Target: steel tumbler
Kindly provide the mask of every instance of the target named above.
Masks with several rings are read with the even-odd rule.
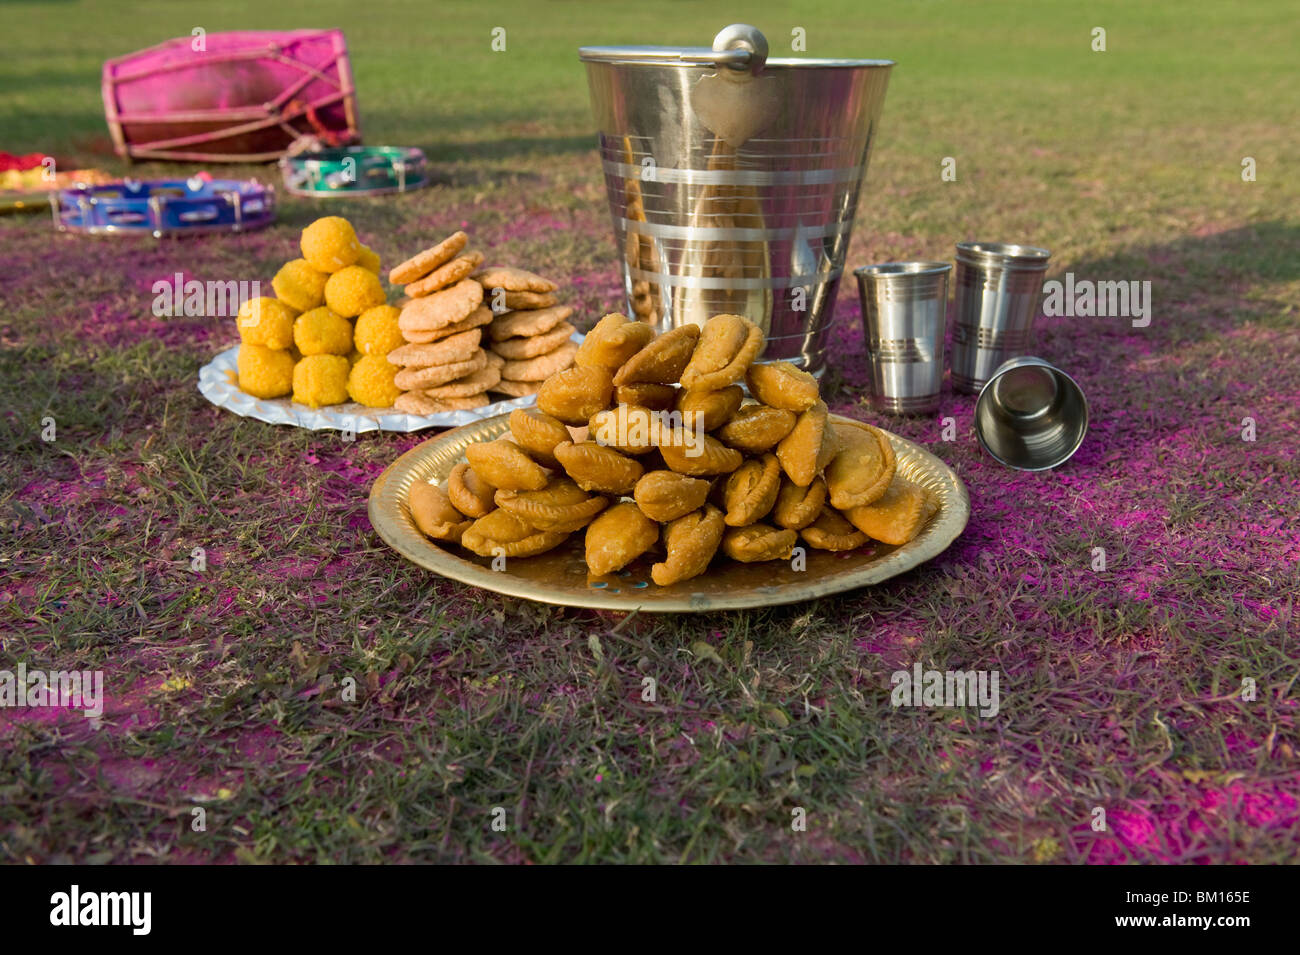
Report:
[[[1011,359],[996,369],[982,389],[976,402],[974,421],[976,434],[981,446],[1000,462],[1016,469],[1034,471],[1056,467],[1070,458],[1080,446],[1088,430],[1089,408],[1082,389],[1067,374],[1041,358],[1027,356]]]
[[[1049,250],[1025,245],[985,242],[965,242],[957,244],[955,283],[956,304],[951,362],[953,388],[958,391],[978,393],[995,369],[1008,359],[1025,353],[1030,346],[1032,325],[1042,294],[1043,278],[1050,256]]]
[[[938,408],[943,369],[944,337],[950,264],[939,262],[897,262],[865,266],[856,270],[874,404],[877,409],[892,414],[930,413]]]

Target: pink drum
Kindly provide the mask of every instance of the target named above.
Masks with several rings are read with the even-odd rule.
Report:
[[[343,32],[335,30],[317,30],[213,33],[177,39],[104,63],[102,89],[108,124],[119,154],[129,159],[163,159],[208,162],[259,162],[279,159],[298,136],[311,135],[328,145],[339,146],[361,141],[353,80]]]

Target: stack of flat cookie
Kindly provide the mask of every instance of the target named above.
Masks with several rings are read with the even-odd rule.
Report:
[[[388,353],[388,362],[400,367],[393,381],[404,392],[393,402],[396,409],[415,415],[481,407],[489,403],[486,392],[498,384],[504,360],[480,347],[484,327],[494,320],[491,310],[484,305],[483,286],[468,277],[484,261],[481,253],[464,251],[468,238],[464,232],[459,232],[393,268],[389,276],[391,283],[404,285],[407,298],[403,302],[398,324],[406,343]]]
[[[490,354],[500,359],[500,379],[491,389],[515,398],[536,393],[545,379],[571,365],[578,346],[569,340],[576,330],[567,320],[573,313],[572,307],[559,305],[554,282],[523,269],[492,266],[474,273],[472,277],[481,287],[492,317],[487,330]]]

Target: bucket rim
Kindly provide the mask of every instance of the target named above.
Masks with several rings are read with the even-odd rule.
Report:
[[[580,46],[579,58],[583,63],[688,68],[714,70],[718,68],[718,64],[681,59],[684,53],[701,57],[718,55],[707,48],[695,48],[648,45],[633,45],[611,46]],[[766,59],[764,68],[802,69],[813,68],[888,68],[896,65],[896,61],[882,58],[807,58],[787,57]]]

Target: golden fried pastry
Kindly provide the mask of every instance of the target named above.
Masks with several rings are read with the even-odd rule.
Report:
[[[570,367],[578,346],[575,342],[569,341],[552,351],[530,358],[512,360],[505,359],[500,370],[503,379],[526,382],[544,382],[558,372]]]
[[[574,359],[575,366],[603,368],[613,374],[634,354],[646,346],[655,336],[654,328],[646,323],[629,319],[618,313],[610,313],[602,318],[587,334]]]
[[[709,481],[690,477],[670,470],[656,470],[644,474],[636,483],[632,496],[643,513],[652,520],[667,523],[703,506],[712,486]]]
[[[467,462],[460,462],[454,467],[447,480],[447,494],[453,506],[470,518],[478,518],[484,516],[497,506],[494,499],[497,489],[477,474]]]
[[[663,439],[663,427],[659,414],[647,408],[633,405],[619,405],[615,408],[601,411],[592,416],[589,422],[589,437],[598,443],[631,454],[644,453],[658,446]]]
[[[798,537],[797,531],[789,529],[778,529],[762,523],[754,523],[748,526],[732,527],[725,532],[721,546],[724,553],[733,559],[742,562],[756,562],[790,558]]]
[[[490,403],[486,395],[482,393],[470,396],[434,398],[422,391],[408,391],[395,398],[392,406],[399,411],[414,415],[429,415],[438,413],[483,407]]]
[[[509,338],[492,344],[492,350],[505,359],[512,361],[523,361],[552,353],[567,343],[576,330],[573,326],[566,322],[562,322],[550,331],[534,336]],[[567,367],[567,363],[557,366],[560,368]]]
[[[706,505],[701,509],[670,522],[663,530],[663,539],[667,554],[665,561],[653,565],[651,569],[652,580],[658,585],[665,586],[695,577],[704,572],[719,547],[725,527],[722,512],[712,505]]]
[[[614,385],[625,385],[641,383],[672,384],[677,383],[693,352],[700,335],[700,327],[691,323],[673,329],[660,335],[626,361],[614,375]]]
[[[928,490],[900,476],[896,475],[884,494],[871,504],[854,507],[844,512],[845,516],[857,529],[874,539],[890,545],[901,546],[914,538],[938,508],[938,501]]]
[[[679,389],[667,384],[637,383],[629,385],[620,385],[615,388],[614,401],[619,404],[639,405],[654,410],[670,410],[674,408]]]
[[[689,362],[679,378],[685,388],[707,391],[716,391],[741,380],[763,346],[765,339],[760,328],[748,319],[738,315],[723,314],[713,316],[705,324]]]
[[[497,266],[487,266],[475,274],[474,278],[488,289],[499,288],[506,291],[535,293],[542,294],[556,291],[557,285],[552,281],[534,273],[520,268]]]
[[[679,473],[694,476],[709,476],[729,473],[741,466],[743,459],[741,452],[727,447],[711,435],[695,433],[686,433],[686,429],[678,429],[673,432],[674,437],[663,437],[659,449],[664,461],[670,469]]]
[[[566,539],[568,534],[564,532],[537,530],[509,510],[499,507],[487,515],[476,520],[462,535],[460,543],[470,551],[484,557],[530,557],[552,549]]]
[[[772,407],[801,413],[814,405],[819,397],[819,385],[814,376],[797,368],[789,362],[752,364],[745,377],[751,394],[759,401]]]
[[[825,475],[831,505],[841,511],[869,504],[883,496],[894,476],[896,465],[896,456],[888,436],[873,426],[854,422],[854,424],[834,424],[833,429],[841,447],[826,469]]]
[[[573,315],[573,308],[568,306],[557,306],[545,309],[512,311],[504,312],[492,318],[487,333],[492,342],[499,342],[515,337],[531,337],[545,334],[564,322]]]
[[[686,427],[697,427],[701,430],[712,431],[727,423],[740,407],[744,397],[743,389],[738,385],[731,385],[715,391],[702,391],[698,389],[683,389],[678,392],[676,408],[682,415]]]
[[[570,533],[584,527],[609,504],[605,497],[591,495],[577,486],[569,477],[552,476],[545,488],[537,491],[497,490],[494,501],[497,505],[508,510],[538,530]]]
[[[554,455],[566,472],[583,490],[615,495],[623,495],[631,492],[645,470],[641,464],[613,449],[589,440],[580,443],[564,442],[554,447]]]
[[[411,487],[408,498],[412,519],[421,532],[434,539],[453,542],[461,541],[463,533],[473,524],[452,505],[446,493],[441,487],[417,480]]]
[[[657,451],[657,447],[641,445],[639,446],[631,445],[608,445],[622,453],[630,456],[639,458],[645,456],[653,455]]]
[[[405,284],[416,281],[436,268],[450,261],[464,249],[468,241],[467,233],[458,231],[432,248],[424,251],[413,258],[402,263],[392,269],[389,274],[390,284]]]
[[[388,360],[391,364],[407,368],[423,368],[465,361],[471,358],[478,351],[482,332],[479,327],[427,344],[406,344],[395,349],[388,353]]]
[[[553,452],[556,445],[564,441],[573,440],[564,423],[534,408],[523,408],[512,411],[509,418],[510,431],[513,438],[532,458],[549,467],[559,467]]]
[[[422,368],[405,368],[395,374],[394,381],[397,387],[410,391],[420,391],[452,383],[488,367],[487,352],[477,348],[470,359]]]
[[[479,476],[495,487],[513,490],[539,490],[547,484],[547,471],[529,457],[522,447],[509,439],[501,438],[493,441],[473,444],[466,447],[466,459]]]
[[[775,505],[772,512],[772,517],[776,524],[787,529],[799,530],[813,523],[818,517],[826,502],[827,496],[827,488],[823,478],[817,477],[808,487],[801,487],[795,484],[787,477],[783,477]]]
[[[537,406],[542,412],[570,425],[584,425],[596,413],[608,407],[613,391],[613,384],[609,370],[588,366],[584,367],[571,367],[552,375],[544,381],[538,393]]]
[[[558,297],[552,293],[538,293],[525,291],[515,292],[503,289],[499,294],[494,287],[490,292],[495,308],[503,308],[507,310],[539,310],[555,306],[558,302]]]
[[[816,521],[800,531],[801,536],[811,546],[818,549],[832,551],[843,551],[856,549],[867,543],[868,538],[839,513],[830,507],[824,507]]]
[[[503,378],[491,390],[513,397],[522,397],[535,394],[540,390],[542,382],[529,382],[511,381]]]
[[[753,524],[768,514],[776,502],[781,482],[781,468],[775,455],[768,453],[761,458],[748,460],[728,476],[723,487],[723,501],[725,505],[725,523],[730,527],[742,527]]]
[[[481,286],[466,278],[451,287],[426,296],[409,300],[402,308],[399,318],[399,328],[404,332],[425,332],[436,331],[466,319],[482,304],[483,292]]]
[[[813,406],[799,416],[793,429],[777,446],[776,453],[783,469],[792,482],[802,487],[808,486],[817,475],[829,462],[838,447],[834,434],[829,426],[827,405],[819,399]]]
[[[402,331],[400,324],[400,311],[394,306],[379,306],[367,312],[376,312],[389,307],[398,312],[397,332],[403,341],[415,344],[428,344],[437,342],[476,328],[480,329],[492,320],[491,310],[485,306],[480,305],[464,319],[434,330],[414,331],[410,330]],[[363,329],[362,321],[367,313],[363,314],[356,327],[357,334],[355,340],[358,348],[365,351],[362,335]],[[505,360],[497,356],[497,370]]]
[[[482,395],[489,389],[494,387],[500,382],[500,371],[495,367],[489,364],[481,369],[442,385],[431,386],[422,389],[422,393],[430,398],[442,400],[460,398],[470,398]]]
[[[717,432],[717,437],[727,445],[746,453],[758,454],[772,449],[794,429],[798,416],[791,411],[772,408],[763,404],[751,404],[742,407]]]
[[[633,502],[622,502],[611,507],[593,520],[587,528],[585,540],[585,559],[590,573],[597,576],[616,572],[655,545],[659,536],[659,526],[642,513]]]
[[[403,292],[411,298],[421,297],[450,286],[468,277],[482,262],[484,257],[482,253],[477,251],[469,251],[433,269],[425,276],[405,285]]]
[[[506,437],[469,446],[442,490],[428,485],[411,490],[412,518],[435,539],[457,540],[481,556],[525,557],[545,552],[584,528],[586,560],[591,575],[613,574],[663,544],[664,556],[649,569],[655,584],[665,587],[703,574],[719,551],[739,562],[788,560],[799,544],[828,551],[851,551],[877,540],[896,546],[913,539],[938,508],[934,494],[898,476],[890,435],[867,424],[832,419],[815,378],[789,362],[753,363],[764,347],[763,330],[743,316],[725,314],[654,337],[650,326],[613,312],[597,323],[580,346],[569,344],[574,366],[547,368],[545,379],[521,386],[538,394],[537,408],[514,410]],[[506,392],[522,383],[504,374],[508,362],[493,352],[497,382],[470,376],[463,383]],[[489,329],[495,343],[518,340],[519,355],[541,348],[518,327],[497,329],[495,319]],[[431,346],[424,340],[397,350],[408,375]],[[541,319],[564,335],[562,321],[536,310],[516,315]],[[458,334],[477,331],[481,324],[444,326]],[[442,386],[422,381],[420,392]],[[746,404],[745,384],[756,400]]]

